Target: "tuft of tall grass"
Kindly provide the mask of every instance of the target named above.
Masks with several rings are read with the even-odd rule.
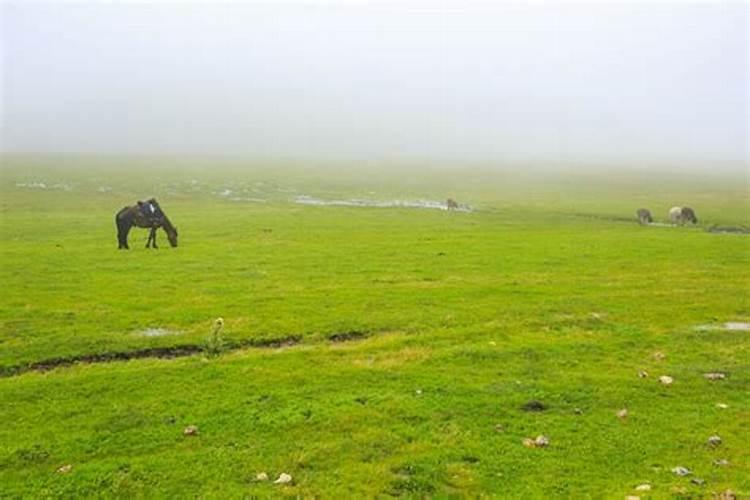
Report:
[[[219,317],[214,321],[211,334],[207,339],[204,346],[204,352],[208,358],[215,358],[220,356],[226,348],[222,333],[224,324],[223,318]]]

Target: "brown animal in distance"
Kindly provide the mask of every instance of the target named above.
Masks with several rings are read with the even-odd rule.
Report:
[[[447,210],[456,210],[459,208],[459,204],[453,199],[449,197],[446,201],[446,206]]]

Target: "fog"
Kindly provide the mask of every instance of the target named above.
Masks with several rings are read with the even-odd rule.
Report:
[[[469,1],[368,3],[304,2],[198,4],[166,3],[85,4],[2,3],[2,150],[6,152],[76,152],[146,154],[245,155],[253,157],[359,161],[420,160],[454,163],[520,164],[566,162],[593,165],[685,165],[707,170],[746,169],[748,157],[748,4],[633,3],[629,4],[495,3]]]

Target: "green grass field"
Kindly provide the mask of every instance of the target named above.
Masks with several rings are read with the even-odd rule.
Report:
[[[710,226],[750,227],[747,178],[713,178],[622,171],[584,174],[562,169],[542,175],[486,168],[308,167],[209,160],[16,156],[3,158],[0,189],[0,497],[94,496],[221,497],[300,495],[329,497],[485,495],[524,498],[708,497],[728,489],[750,497],[750,331],[723,329],[724,322],[750,323],[750,234],[712,234]],[[179,230],[179,248],[170,248],[162,232],[159,250],[145,250],[146,230],[133,230],[130,251],[118,251],[113,216],[121,207],[154,194]],[[157,348],[203,347],[217,317],[225,318],[223,355],[65,364],[76,359]],[[457,200],[475,211],[309,205],[295,202],[301,195],[320,200]],[[664,223],[670,206],[693,205],[701,221],[697,227],[640,227],[634,210],[645,205]],[[548,435],[548,448],[526,448],[523,438]],[[531,399],[543,402],[547,410],[529,413],[521,407]],[[271,483],[283,471],[294,478],[288,486]],[[64,365],[44,372],[31,367],[49,361]],[[707,381],[706,372],[725,372],[724,380]],[[198,425],[199,436],[183,436],[187,425]],[[693,474],[680,478],[672,469],[686,466]],[[712,434],[723,438],[719,447],[706,444]],[[660,384],[660,375],[672,376],[673,385]],[[634,492],[644,482],[652,490]],[[264,471],[271,481],[255,480]]]

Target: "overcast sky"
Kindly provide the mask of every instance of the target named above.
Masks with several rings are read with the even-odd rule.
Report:
[[[371,159],[421,158],[452,161],[539,161],[698,164],[711,168],[748,164],[748,4],[617,3],[613,4],[504,4],[466,1],[354,3],[340,1],[237,4],[130,3],[126,4],[57,4],[6,2],[2,3],[2,149],[6,151],[247,154],[268,157]]]

